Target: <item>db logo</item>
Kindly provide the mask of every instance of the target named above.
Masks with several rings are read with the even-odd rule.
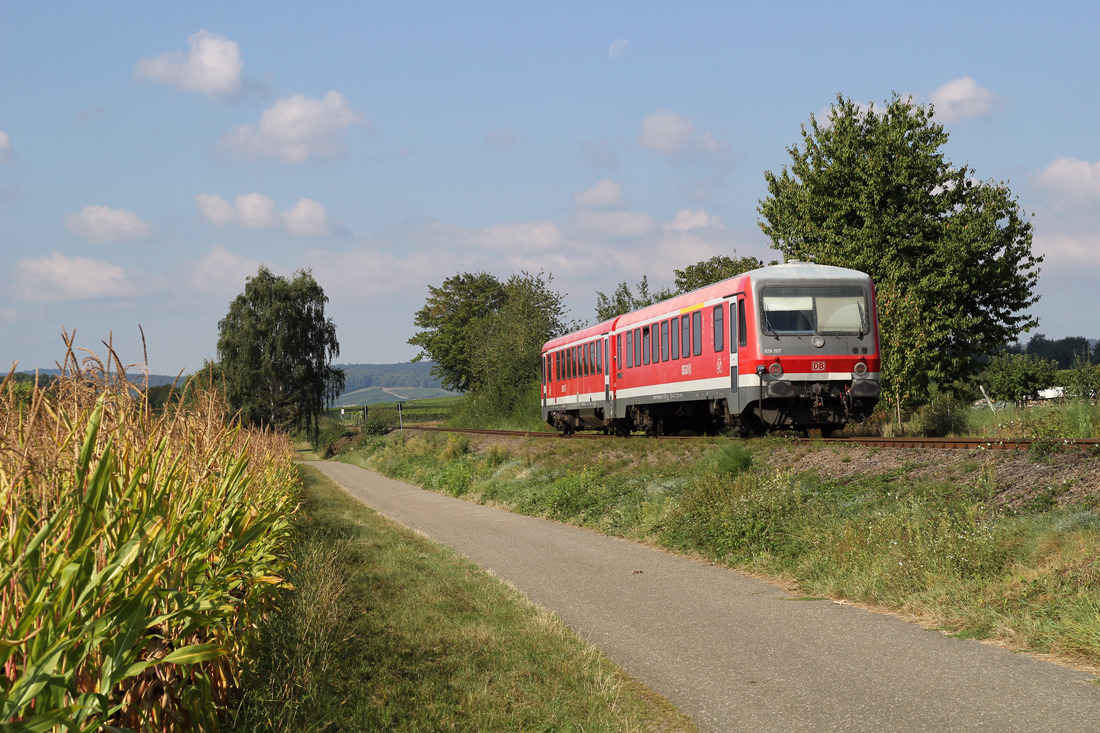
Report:
[[[815,361],[811,363],[811,370],[817,372],[822,372],[826,371],[826,363],[823,361]]]

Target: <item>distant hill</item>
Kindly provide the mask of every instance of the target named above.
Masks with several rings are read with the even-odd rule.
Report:
[[[344,393],[331,404],[335,407],[349,407],[416,400],[429,399],[454,395],[455,393],[436,388],[406,387],[387,388],[379,387],[369,387],[362,389]]]
[[[149,387],[155,387],[173,384],[177,380],[176,376],[149,374]],[[130,382],[136,385],[140,385],[144,383],[144,374],[126,371],[127,378]],[[62,372],[56,368],[52,369],[38,369],[37,373],[43,376],[59,376]],[[35,371],[21,370],[16,375],[27,375],[33,378]],[[181,376],[180,380],[181,384],[184,380]]]
[[[352,406],[445,396],[456,394],[442,389],[437,378],[430,374],[434,364],[427,362],[404,362],[389,364],[333,364],[345,371],[345,388],[340,398],[334,402],[334,406]],[[149,375],[149,387],[170,385],[176,380],[176,376],[162,375]],[[56,369],[40,369],[39,374],[46,376],[55,376],[61,373]],[[144,376],[128,372],[128,379],[140,385]]]
[[[345,393],[373,387],[393,388],[402,387],[411,387],[440,389],[439,380],[430,373],[435,364],[427,362],[404,362],[388,364],[332,364],[337,368],[343,369],[345,373]]]
[[[345,371],[345,390],[333,404],[340,407],[355,406],[420,399],[426,399],[456,394],[441,388],[438,379],[430,373],[435,364],[428,362],[405,362],[390,364],[333,364]]]

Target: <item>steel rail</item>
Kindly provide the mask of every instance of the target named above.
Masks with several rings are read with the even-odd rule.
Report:
[[[990,450],[1029,450],[1037,445],[1051,449],[1063,450],[1100,451],[1100,439],[1047,439],[1043,440],[1019,439],[955,438],[885,437],[854,437],[820,438],[792,436],[793,440],[806,444],[851,445],[872,448],[905,449]],[[615,437],[597,433],[577,433],[570,435],[561,435],[555,432],[515,431],[408,425],[405,429],[434,432],[446,432],[507,437],[530,438],[596,439]],[[690,439],[696,436],[661,436],[657,439]]]

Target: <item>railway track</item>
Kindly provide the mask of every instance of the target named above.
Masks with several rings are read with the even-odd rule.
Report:
[[[864,437],[811,438],[790,436],[799,443],[838,445],[849,445],[893,449],[1003,450],[1030,450],[1038,443],[1052,450],[1063,450],[1100,451],[1100,440],[1095,439],[1037,440],[1013,439],[997,440],[969,438],[898,438]],[[614,437],[596,433],[578,433],[566,436],[551,432],[513,431],[416,426],[409,426],[405,429],[433,432],[447,432],[480,435],[532,438],[554,438],[570,440],[581,439],[602,439]],[[695,436],[661,436],[658,440],[692,440]]]

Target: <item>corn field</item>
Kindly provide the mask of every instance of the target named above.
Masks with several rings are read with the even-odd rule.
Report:
[[[11,375],[0,387],[0,646],[0,729],[16,731],[217,731],[232,707],[241,657],[257,619],[280,586],[287,563],[285,551],[299,484],[286,436],[245,430],[225,418],[225,406],[214,389],[194,389],[190,402],[155,416],[134,389],[93,355],[77,360],[70,346],[62,378],[46,388],[16,392]]]

